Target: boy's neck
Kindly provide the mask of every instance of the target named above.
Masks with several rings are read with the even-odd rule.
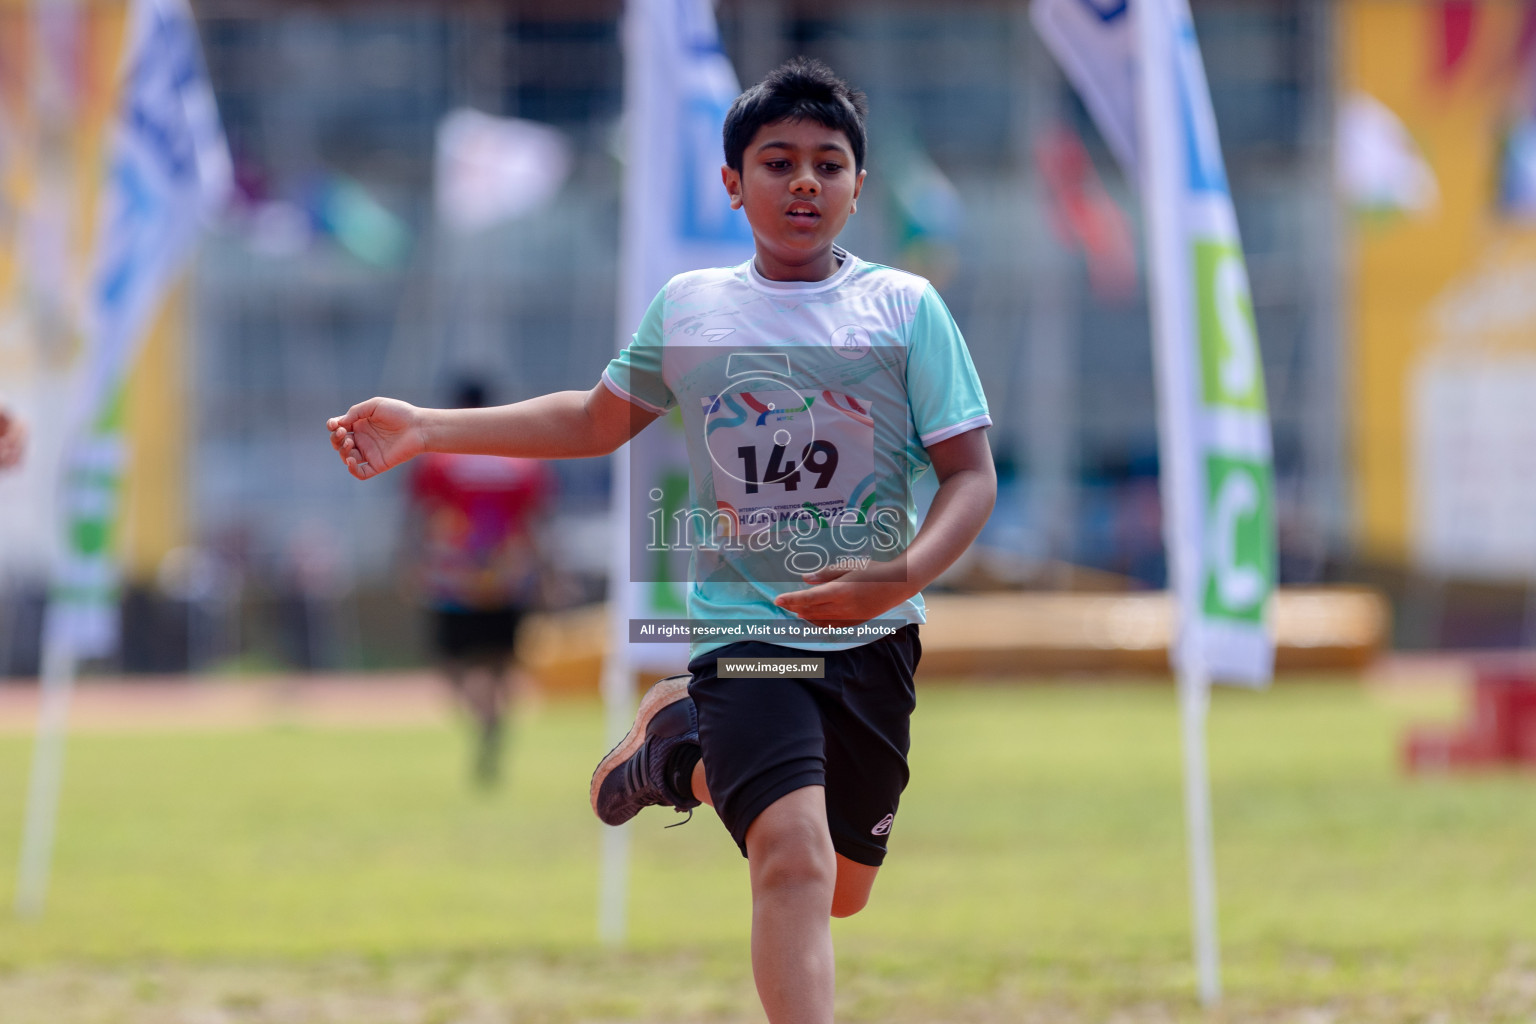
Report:
[[[770,260],[766,261],[760,252],[754,256],[754,268],[766,280],[780,282],[816,282],[825,280],[833,276],[841,266],[844,258],[834,246],[803,264],[793,264]]]

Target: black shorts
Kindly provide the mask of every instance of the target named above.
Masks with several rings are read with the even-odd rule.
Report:
[[[479,659],[501,662],[509,660],[514,650],[516,634],[521,616],[520,610],[515,608],[453,611],[439,610],[435,612],[434,643],[439,655],[452,659]]]
[[[697,708],[706,781],[718,814],[746,856],[745,836],[752,822],[772,803],[796,789],[814,785],[825,787],[828,822],[835,851],[856,862],[878,867],[883,861],[899,798],[909,779],[910,716],[916,704],[913,676],[922,652],[916,625],[908,625],[887,637],[852,649],[820,652],[752,641],[730,644],[692,659],[689,692]],[[825,658],[823,679],[763,677],[719,679],[715,663],[720,658]]]

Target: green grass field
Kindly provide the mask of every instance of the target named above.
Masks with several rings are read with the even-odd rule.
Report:
[[[913,776],[870,909],[834,926],[839,953],[840,1019],[890,1022],[1079,1020],[1526,1021],[1536,1020],[1536,775],[1420,780],[1398,774],[1395,748],[1405,723],[1453,715],[1445,696],[1390,696],[1349,684],[1285,681],[1268,693],[1218,692],[1212,713],[1211,745],[1226,1002],[1214,1016],[1196,1009],[1190,968],[1177,716],[1169,686],[1099,684],[924,688],[914,726]],[[0,1022],[205,1022],[760,1021],[747,964],[748,895],[743,860],[707,808],[687,827],[662,831],[674,816],[653,810],[636,820],[629,948],[611,953],[594,941],[600,832],[585,803],[588,774],[603,746],[597,705],[553,702],[521,719],[515,731],[507,786],[488,796],[467,787],[464,740],[450,725],[356,729],[266,725],[221,731],[77,734],[71,741],[51,901],[43,920],[21,923],[0,911]],[[30,741],[0,735],[0,895],[9,906]]]

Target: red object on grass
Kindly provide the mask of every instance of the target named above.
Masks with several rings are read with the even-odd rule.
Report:
[[[1517,670],[1506,667],[1486,667],[1478,671],[1474,686],[1470,719],[1462,729],[1454,731],[1426,728],[1414,729],[1406,738],[1403,748],[1404,766],[1411,772],[1433,772],[1453,769],[1536,764],[1536,669]]]

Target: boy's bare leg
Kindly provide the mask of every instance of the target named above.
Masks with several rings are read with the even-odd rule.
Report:
[[[833,917],[844,918],[857,913],[866,906],[879,868],[859,863],[837,854],[836,881],[831,912]]]
[[[691,787],[694,798],[711,807],[715,806],[707,787],[703,760],[701,759],[696,762],[691,775]]]
[[[832,906],[832,916],[841,918],[856,914],[866,906],[879,868],[853,861],[840,854],[836,854],[836,878]],[[691,779],[692,794],[696,800],[713,807],[714,803],[707,787],[703,761],[695,763]]]
[[[850,861],[834,852],[827,824],[824,788],[810,785],[778,799],[753,822],[746,837],[753,898],[752,959],[757,990],[770,1024],[831,1024],[835,993],[835,964],[829,922],[835,910],[844,917],[863,907],[878,869]],[[702,761],[695,765],[691,779],[693,798],[713,806]]]
[[[754,820],[746,837],[753,902],[751,951],[755,984],[770,1024],[832,1024],[836,970],[829,923],[838,868],[826,819],[824,788],[808,785],[777,800]]]

